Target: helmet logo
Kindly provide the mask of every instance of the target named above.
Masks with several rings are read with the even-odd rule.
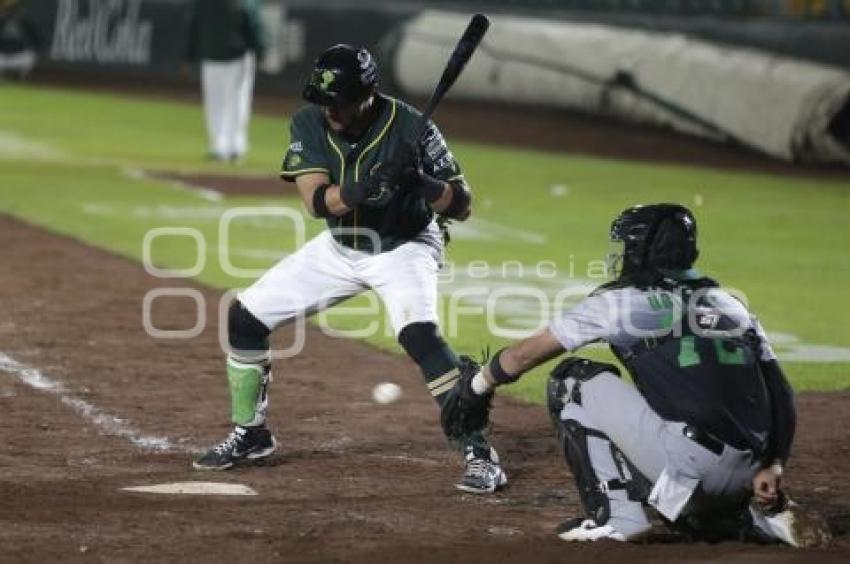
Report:
[[[320,76],[320,81],[319,86],[322,90],[326,91],[335,80],[335,74],[330,70],[324,70]]]
[[[369,66],[371,62],[371,55],[366,49],[362,49],[357,52],[357,58],[359,63],[362,70],[366,70]]]
[[[371,84],[375,79],[377,68],[370,53],[365,49],[360,49],[357,53],[358,62],[361,70],[360,79],[363,84]]]

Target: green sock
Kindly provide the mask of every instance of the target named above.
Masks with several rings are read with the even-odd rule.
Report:
[[[228,357],[227,364],[227,373],[230,390],[232,406],[232,420],[236,425],[245,426],[252,426],[262,424],[265,416],[265,406],[261,405],[261,395],[263,391],[265,366],[256,364],[243,364]]]

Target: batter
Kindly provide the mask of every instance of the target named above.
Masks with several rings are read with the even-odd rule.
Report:
[[[462,220],[470,215],[471,195],[461,170],[438,128],[432,122],[418,139],[411,139],[419,112],[412,106],[378,92],[377,64],[367,49],[336,44],[320,56],[302,95],[311,105],[296,112],[291,121],[291,141],[283,161],[281,178],[295,183],[310,213],[327,221],[328,229],[273,267],[230,306],[228,324],[231,350],[226,364],[230,384],[234,430],[228,438],[194,462],[196,469],[225,470],[240,462],[268,457],[276,450],[276,442],[266,425],[267,389],[270,380],[269,333],[301,315],[309,315],[372,288],[384,302],[398,341],[420,368],[432,396],[439,406],[458,378],[459,361],[439,332],[437,310],[437,280],[444,244],[438,217]],[[491,493],[508,482],[496,454],[482,432],[474,432],[457,440],[464,458],[464,473],[456,487],[474,493]]]

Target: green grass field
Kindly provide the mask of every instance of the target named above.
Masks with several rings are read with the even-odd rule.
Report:
[[[850,305],[844,295],[850,284],[850,265],[847,261],[850,227],[845,217],[850,205],[850,186],[836,181],[811,180],[495,148],[449,140],[476,193],[475,221],[458,229],[447,258],[460,273],[472,262],[477,272],[489,267],[487,277],[459,276],[442,284],[445,299],[451,290],[514,285],[519,267],[527,274],[521,281],[550,297],[565,286],[586,287],[599,282],[593,268],[608,250],[607,230],[613,215],[630,204],[673,200],[693,207],[700,225],[702,270],[743,291],[771,334],[796,388],[825,390],[850,388]],[[282,206],[301,211],[301,204],[295,197],[228,197],[216,202],[197,192],[138,175],[140,170],[195,171],[275,176],[289,135],[285,117],[256,117],[252,125],[252,150],[249,160],[238,169],[201,160],[205,145],[201,109],[192,105],[42,88],[3,85],[0,89],[0,211],[71,237],[140,260],[144,234],[153,227],[184,226],[201,231],[208,247],[199,281],[218,288],[245,287],[253,280],[227,275],[217,257],[220,215],[234,206]],[[276,254],[293,251],[293,223],[273,218],[244,218],[233,223],[229,258],[237,267],[263,269],[274,263]],[[508,342],[489,333],[482,312],[458,316],[456,334],[449,337],[457,350],[475,352]],[[156,265],[183,269],[195,263],[196,251],[190,238],[160,238],[151,252]],[[535,325],[527,303],[515,297],[498,302],[492,316],[502,327],[519,329]],[[543,368],[512,387],[508,392],[534,400],[542,400]],[[336,328],[363,328],[372,318],[333,314],[325,322]],[[398,350],[393,338],[382,333],[368,340],[378,346]],[[317,220],[305,219],[311,235],[323,227]],[[529,270],[540,261],[546,261],[542,277]],[[590,355],[608,359],[607,350],[593,349]]]

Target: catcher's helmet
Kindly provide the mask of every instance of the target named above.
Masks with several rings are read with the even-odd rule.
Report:
[[[665,203],[663,204],[641,205],[626,209],[612,222],[610,234],[611,241],[623,243],[622,258],[622,274],[627,275],[645,271],[657,271],[661,269],[689,269],[698,257],[696,242],[697,231],[695,219],[691,211],[681,205]]]
[[[315,62],[313,71],[303,90],[302,97],[308,102],[323,106],[341,106],[363,101],[373,92],[378,83],[377,64],[368,50],[345,44],[339,44],[331,47],[319,56]]]

